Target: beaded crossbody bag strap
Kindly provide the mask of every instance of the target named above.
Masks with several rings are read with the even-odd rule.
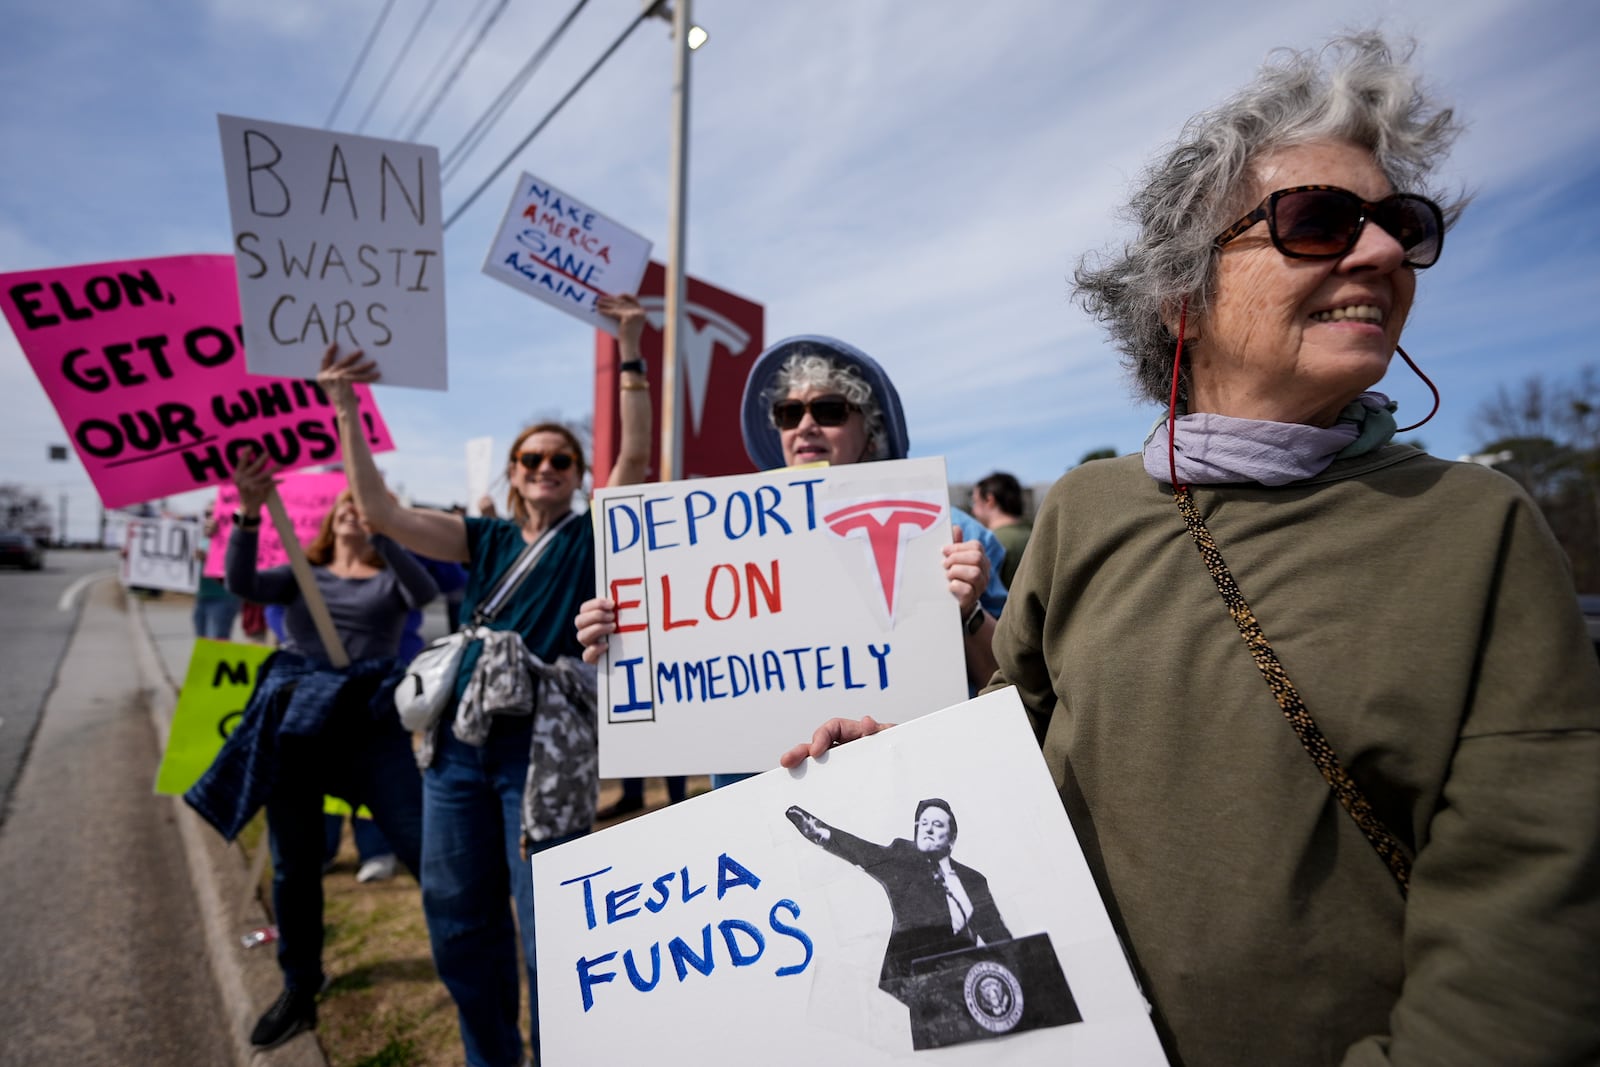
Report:
[[[1349,775],[1316,724],[1266,638],[1197,510],[1187,487],[1177,487],[1174,496],[1185,523],[1229,611],[1282,712],[1338,800],[1370,842],[1395,879],[1403,897],[1408,893],[1411,859],[1401,842],[1378,818],[1361,788]]]

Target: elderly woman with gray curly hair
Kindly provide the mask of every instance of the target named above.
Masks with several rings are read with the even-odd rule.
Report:
[[[1583,634],[1567,564],[1532,501],[1502,475],[1394,443],[1394,404],[1373,391],[1398,347],[1420,270],[1434,264],[1461,203],[1428,198],[1425,181],[1458,130],[1451,112],[1428,101],[1411,70],[1373,33],[1311,53],[1281,53],[1238,96],[1189,122],[1175,147],[1149,170],[1131,205],[1139,233],[1123,251],[1079,268],[1078,298],[1111,329],[1143,394],[1170,408],[1139,455],[1080,465],[1049,492],[994,641],[998,684],[1016,685],[1173,1061],[1188,1064],[1594,1064],[1600,1059],[1600,671]],[[835,719],[783,758],[787,766],[877,727]]]

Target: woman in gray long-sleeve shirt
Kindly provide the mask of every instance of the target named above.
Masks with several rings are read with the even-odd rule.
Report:
[[[272,1048],[316,1023],[315,998],[324,981],[321,963],[322,929],[323,796],[330,793],[367,808],[399,858],[414,875],[420,866],[421,787],[409,740],[391,706],[386,713],[373,711],[374,687],[354,679],[379,677],[380,672],[353,671],[321,733],[312,737],[278,735],[276,775],[267,802],[268,826],[274,870],[274,911],[279,927],[278,960],[285,977],[285,991],[257,1023],[250,1038],[256,1047]],[[353,663],[396,656],[406,614],[437,596],[437,584],[413,556],[386,537],[369,535],[348,489],[335,502],[306,554],[341,643]],[[298,654],[334,671],[289,566],[256,570],[260,509],[274,485],[269,462],[259,455],[241,464],[234,475],[241,500],[227,551],[226,582],[232,593],[261,603],[285,605],[286,652]]]

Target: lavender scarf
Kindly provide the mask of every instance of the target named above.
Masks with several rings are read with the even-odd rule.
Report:
[[[1394,403],[1382,393],[1366,392],[1347,405],[1331,428],[1246,419],[1208,413],[1182,414],[1176,420],[1176,475],[1181,484],[1210,484],[1252,482],[1273,487],[1310,478],[1324,471],[1335,459],[1361,455],[1384,445],[1395,435]],[[1170,479],[1167,419],[1162,417],[1144,442],[1143,454],[1145,471],[1162,483]]]

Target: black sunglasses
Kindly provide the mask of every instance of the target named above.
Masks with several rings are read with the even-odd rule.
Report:
[[[574,458],[571,454],[559,450],[548,454],[535,451],[527,451],[519,454],[517,458],[521,466],[530,473],[536,473],[546,461],[554,471],[562,472],[567,470],[573,466]]]
[[[1404,251],[1403,265],[1421,270],[1437,262],[1442,245],[1444,225],[1441,208],[1427,197],[1407,193],[1396,193],[1376,202],[1367,202],[1355,193],[1329,185],[1306,185],[1274,191],[1253,210],[1219,234],[1214,243],[1219,248],[1240,235],[1257,222],[1267,220],[1273,246],[1286,257],[1312,259],[1339,258],[1356,246],[1365,223],[1371,220],[1395,239]]]
[[[804,401],[788,399],[775,402],[772,407],[772,421],[778,429],[786,431],[798,428],[806,413],[810,413],[815,423],[822,427],[837,427],[844,424],[852,412],[861,411],[860,407],[841,396],[827,395]]]

